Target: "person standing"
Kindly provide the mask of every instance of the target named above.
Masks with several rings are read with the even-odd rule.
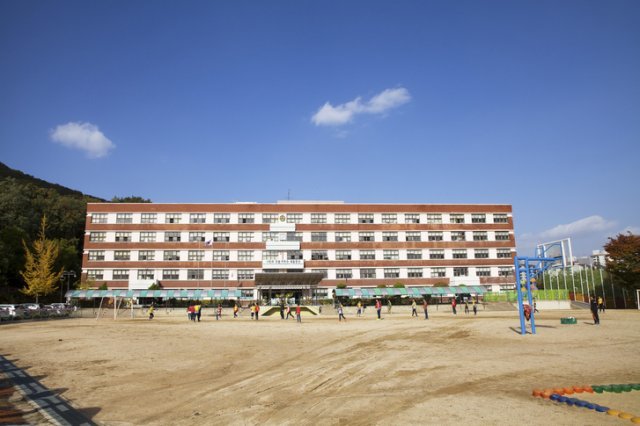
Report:
[[[221,304],[218,304],[216,311],[216,320],[217,320],[221,319],[222,313],[222,308]]]
[[[189,305],[187,309],[188,319],[195,322],[195,310],[193,305]]]
[[[234,305],[233,312],[234,318],[237,318],[238,317],[238,313],[239,309],[237,302]]]
[[[255,306],[255,319],[256,321],[260,319],[259,318],[260,307],[259,303],[256,303]]]
[[[147,319],[152,320],[154,317],[154,307],[155,306],[151,305],[148,310],[148,314],[149,318]]]
[[[413,298],[411,307],[412,309],[412,315],[410,316],[415,317],[413,316],[417,317],[417,305],[415,299],[414,300]]]
[[[456,297],[453,297],[451,303],[453,315],[457,315],[456,306],[457,306],[457,302]]]
[[[279,307],[279,310],[282,321],[283,320],[285,319],[284,308],[284,303],[281,303]]]
[[[590,302],[590,308],[594,322],[594,325],[599,325],[600,323],[598,312],[598,305],[596,299],[592,296],[591,295]]]
[[[296,319],[298,323],[301,323],[301,307],[299,303],[298,303],[296,307]]]
[[[475,300],[473,300],[472,303],[472,307],[474,315],[475,317],[477,314],[477,305]]]
[[[426,297],[423,301],[423,307],[425,318],[425,320],[427,320],[429,319],[428,314],[428,303]]]
[[[382,304],[380,299],[376,299],[375,308],[377,312],[377,319],[380,320],[381,318],[381,310]]]
[[[362,305],[361,301],[358,301],[357,306],[357,317],[360,317],[362,312]]]
[[[390,299],[388,299],[387,307],[387,311],[389,315],[390,314],[392,309],[392,303]]]
[[[198,322],[200,322],[201,318],[201,314],[202,306],[200,303],[197,303],[194,307],[195,317],[196,315],[197,321]]]
[[[255,319],[254,318],[256,306],[255,304],[252,304],[250,308],[251,316],[251,320]]]
[[[346,323],[346,319],[344,315],[343,306],[341,303],[338,308],[339,320],[339,322],[341,322],[343,318]]]
[[[599,307],[599,312],[605,313],[605,308],[603,299],[600,295],[597,299],[598,309]]]

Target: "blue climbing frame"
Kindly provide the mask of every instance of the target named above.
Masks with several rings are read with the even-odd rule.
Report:
[[[521,279],[524,279],[527,293],[528,303],[531,308],[530,322],[531,324],[531,333],[536,335],[535,318],[533,304],[533,300],[531,288],[531,279],[540,275],[554,263],[559,259],[555,258],[529,257],[520,257],[516,256],[514,259],[516,283],[519,315],[520,317],[521,335],[526,335],[527,331],[525,321],[523,296]]]

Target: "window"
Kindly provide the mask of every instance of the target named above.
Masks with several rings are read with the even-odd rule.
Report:
[[[488,239],[487,232],[485,231],[474,231],[473,234],[473,240],[476,241],[485,241]]]
[[[360,272],[360,278],[363,279],[375,279],[376,277],[376,270],[372,268],[368,268],[366,269],[361,269]]]
[[[118,242],[131,242],[131,232],[116,232],[115,237],[115,241]]]
[[[468,268],[466,267],[454,267],[453,269],[453,273],[454,277],[464,276],[468,276]]]
[[[443,232],[442,232],[430,231],[432,232],[428,232],[428,241],[443,241]]]
[[[358,223],[363,224],[373,224],[374,222],[374,216],[375,215],[366,213],[364,214],[359,214],[358,217]]]
[[[264,224],[271,223],[277,223],[278,219],[278,214],[276,213],[263,213],[262,216],[262,223],[266,223]]]
[[[359,235],[359,241],[362,242],[371,242],[375,241],[374,233],[372,232],[360,232]]]
[[[501,248],[497,249],[497,258],[511,258],[511,249],[499,249]]]
[[[453,259],[466,259],[467,257],[467,253],[466,249],[453,249]]]
[[[452,231],[451,234],[451,241],[464,241],[466,240],[465,233],[464,231]]]
[[[164,241],[167,242],[180,242],[181,240],[181,233],[179,232],[165,232]]]
[[[229,261],[230,257],[229,252],[228,250],[213,250],[213,261]]]
[[[422,259],[422,251],[420,250],[407,250],[407,259],[411,260]]]
[[[238,215],[238,219],[239,223],[244,224],[251,224],[255,223],[254,213],[242,213]]]
[[[474,252],[474,257],[477,259],[488,258],[489,256],[489,250],[487,249],[475,249]]]
[[[115,269],[117,270],[113,270],[113,277],[112,275],[113,280],[128,280],[129,278],[129,270],[125,270]]]
[[[383,250],[383,259],[386,260],[399,260],[399,251],[397,250]]]
[[[423,272],[422,268],[408,268],[408,278],[422,278],[423,276]]]
[[[496,231],[495,234],[495,240],[498,241],[502,241],[509,240],[509,232],[507,231]]]
[[[166,214],[165,215],[165,223],[170,224],[176,224],[181,222],[181,217],[182,217],[181,213],[168,213]]]
[[[436,260],[440,259],[444,259],[444,250],[438,250],[432,249],[434,250],[430,250],[429,255],[429,259]]]
[[[351,215],[348,213],[337,213],[334,215],[335,223],[338,224],[346,224],[350,223],[350,219]]]
[[[382,239],[384,241],[398,241],[398,233],[396,232],[383,232]]]
[[[328,260],[328,254],[326,250],[312,250],[311,256],[311,260]]]
[[[284,241],[297,241],[301,242],[303,239],[303,234],[300,232],[287,232],[286,235],[286,240]]]
[[[189,232],[189,242],[204,242],[205,240],[205,232]]]
[[[302,251],[298,250],[290,250],[292,251],[287,251],[287,259],[290,260],[302,260],[303,258],[303,256]]]
[[[289,223],[293,223],[297,224],[302,222],[302,213],[288,213],[286,216],[286,222]]]
[[[88,270],[87,273],[87,278],[91,280],[102,280],[104,275],[104,271],[102,270]]]
[[[431,268],[431,278],[441,278],[446,276],[445,268]]]
[[[156,232],[140,232],[140,242],[155,242],[156,240]]]
[[[441,224],[442,222],[442,214],[440,213],[428,213],[427,216],[427,223],[430,224]]]
[[[132,214],[130,213],[117,213],[116,216],[116,223],[119,224],[131,224],[132,222]]]
[[[327,233],[325,232],[312,232],[311,235],[311,241],[314,242],[326,242],[327,240]]]
[[[420,223],[420,215],[417,213],[405,213],[405,223],[409,224],[410,223],[416,223],[414,224]]]
[[[138,254],[138,260],[141,261],[154,261],[155,259],[155,251],[145,250],[143,251],[139,251]]]
[[[483,214],[475,213],[471,215],[471,222],[474,223],[486,223],[486,214]]]
[[[176,250],[165,250],[163,256],[163,260],[168,261],[179,261],[180,259],[180,252]]]
[[[254,279],[254,271],[250,269],[244,270],[245,269],[241,269],[237,271],[238,276],[238,280],[250,280]]]
[[[352,270],[350,269],[337,269],[336,272],[336,279],[348,279],[352,278]]]
[[[496,223],[508,223],[508,215],[506,214],[493,214],[493,222]]]
[[[450,214],[450,223],[458,224],[462,224],[465,223],[464,216],[464,214],[452,214],[454,213]]]
[[[279,239],[279,233],[275,232],[263,232],[262,235],[262,240],[263,242],[272,241],[278,241]]]
[[[162,279],[165,280],[178,280],[179,278],[179,270],[175,269],[166,269],[162,271]]]
[[[204,213],[190,213],[189,223],[194,224],[204,224],[206,221],[206,214]]]
[[[400,274],[400,272],[398,268],[384,268],[384,278],[387,279],[395,278],[399,278]]]
[[[102,250],[99,251],[95,250],[90,250],[88,253],[88,260],[91,261],[104,261],[105,259],[105,252]]]
[[[238,261],[253,261],[254,256],[254,252],[251,250],[241,250],[239,251],[238,252]]]
[[[106,239],[106,232],[91,232],[89,236],[89,241],[92,242],[104,242]]]
[[[190,280],[203,280],[204,278],[204,270],[200,269],[188,269],[187,272],[187,279]]]
[[[351,260],[352,257],[351,252],[350,250],[336,250],[336,260]]]
[[[375,251],[371,250],[361,250],[359,254],[360,254],[360,260],[375,260]]]
[[[228,280],[229,278],[229,270],[227,269],[213,269],[212,272],[212,279],[215,280]]]
[[[313,273],[317,273],[322,274],[322,275],[324,279],[328,278],[328,271],[325,269],[312,269],[311,272]]]
[[[141,223],[144,224],[153,224],[157,223],[157,214],[155,213],[142,213],[141,216]]]
[[[230,223],[230,214],[228,213],[214,213],[214,217],[213,222],[217,224],[225,224]]]
[[[130,259],[130,251],[128,250],[118,250],[114,251],[114,260],[117,261],[129,261]]]
[[[247,243],[252,242],[254,235],[254,233],[252,232],[239,232],[238,235],[238,241],[240,242]]]
[[[382,223],[387,224],[393,224],[397,223],[397,214],[395,213],[384,213],[386,214],[382,214]]]
[[[513,275],[513,268],[511,267],[499,267],[498,274],[498,276],[502,277],[511,276]]]
[[[139,269],[137,273],[137,279],[140,280],[153,280],[155,277],[154,270],[150,269]]]
[[[311,223],[314,224],[326,224],[327,222],[327,217],[326,213],[312,213],[311,216]]]
[[[335,241],[338,242],[351,242],[351,233],[349,232],[336,232],[335,235]]]
[[[280,252],[278,251],[264,251],[263,254],[263,261],[275,261],[279,259],[280,257]]]
[[[407,231],[405,234],[407,243],[408,242],[411,241],[421,241],[421,233],[419,232],[411,231]]]
[[[93,213],[91,216],[91,223],[98,224],[106,224],[108,221],[108,214],[106,213]]]
[[[188,253],[188,260],[191,261],[195,261],[199,262],[204,260],[205,253],[204,250],[189,250]]]
[[[229,232],[214,232],[213,235],[213,241],[216,242],[229,242],[230,238],[230,236]]]
[[[486,277],[490,276],[490,268],[488,267],[476,267],[476,276],[479,277]]]

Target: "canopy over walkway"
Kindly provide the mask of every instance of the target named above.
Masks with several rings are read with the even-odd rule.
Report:
[[[419,287],[397,288],[354,288],[336,289],[335,294],[339,297],[362,298],[372,298],[398,296],[416,297],[420,298],[428,295],[441,296],[452,296],[464,294],[477,295],[483,295],[487,290],[481,286],[455,286],[453,287]]]

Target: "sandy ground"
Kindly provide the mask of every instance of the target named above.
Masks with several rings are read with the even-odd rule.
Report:
[[[356,318],[352,311],[347,311],[348,323],[339,323],[331,308],[319,317],[304,317],[302,324],[273,317],[251,322],[247,314],[235,320],[228,316],[217,322],[207,310],[201,324],[187,321],[181,310],[169,314],[161,309],[153,322],[142,318],[94,319],[85,318],[0,325],[0,352],[100,424],[110,425],[141,424],[382,424],[451,424],[472,421],[476,424],[509,424],[616,425],[632,423],[589,410],[557,404],[531,396],[532,389],[587,384],[640,383],[640,311],[609,311],[602,316],[602,325],[592,326],[589,311],[549,311],[537,315],[538,335],[521,336],[516,312],[480,311],[477,317],[432,310],[429,321],[410,318],[408,309],[396,309],[380,321],[374,319],[374,309],[368,308],[365,318]],[[624,394],[592,395],[612,407],[640,415],[640,390]],[[576,316],[578,325],[560,325],[559,317]]]

